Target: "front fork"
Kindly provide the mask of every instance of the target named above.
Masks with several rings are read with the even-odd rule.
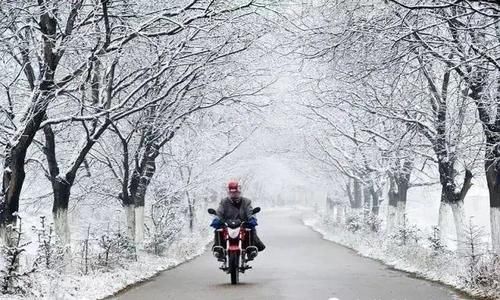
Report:
[[[246,250],[243,246],[243,240],[247,239],[247,247],[252,245],[251,229],[247,228],[241,228],[240,235],[238,241],[238,250],[234,250],[235,251],[239,251],[241,255],[239,270],[243,273],[248,269],[251,269],[251,266],[248,266],[247,262],[248,262]],[[233,250],[229,250],[232,248],[230,244],[231,242],[228,235],[226,230],[221,229],[217,229],[218,232],[222,232],[223,237],[226,243],[225,253],[226,258],[221,267],[219,268],[227,272],[229,269],[228,265],[229,255],[229,251],[233,251]],[[217,239],[220,239],[220,234],[217,234]],[[218,240],[218,245],[222,244],[220,240]]]
[[[252,240],[251,229],[247,228],[242,228],[244,236],[240,241],[240,249],[242,249],[241,256],[241,263],[240,270],[243,274],[247,269],[253,268],[246,263],[250,260],[248,260],[246,251],[249,246],[253,245]],[[245,239],[246,241],[246,248],[243,249],[242,240]]]

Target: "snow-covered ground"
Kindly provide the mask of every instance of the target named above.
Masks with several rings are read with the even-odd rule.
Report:
[[[0,299],[101,299],[114,294],[128,286],[148,279],[160,272],[178,265],[203,253],[213,237],[208,226],[210,217],[205,210],[200,208],[195,215],[195,224],[192,234],[188,227],[184,215],[179,215],[177,219],[171,221],[184,224],[178,234],[171,239],[168,248],[162,250],[160,255],[153,254],[151,249],[137,250],[136,255],[129,251],[124,250],[122,245],[116,246],[110,253],[109,261],[104,259],[105,251],[101,241],[106,235],[111,239],[119,239],[119,234],[124,234],[125,214],[114,205],[95,205],[96,209],[83,206],[74,208],[70,213],[71,223],[71,248],[70,255],[64,255],[64,261],[54,262],[54,266],[46,267],[44,258],[39,262],[35,272],[31,273],[22,285],[27,292],[23,295],[0,294]],[[37,236],[41,227],[40,216],[47,216],[45,221],[47,237],[52,221],[51,215],[47,208],[37,210],[24,209],[25,213],[22,218],[23,235],[22,242],[27,244],[20,258],[21,271],[26,271],[33,267],[36,259],[40,259],[40,243]],[[56,252],[55,245],[52,241],[51,259],[55,260],[62,259]],[[83,254],[84,249],[83,244],[87,238],[88,244],[88,255]],[[153,229],[148,211],[146,225]],[[148,245],[149,233],[144,244],[138,248],[143,248]],[[86,256],[89,263],[83,262]],[[4,263],[2,258],[0,266]]]
[[[446,284],[472,295],[496,299],[500,299],[500,290],[497,282],[489,282],[489,284],[470,284],[469,257],[458,257],[456,253],[451,251],[442,251],[438,253],[426,245],[425,241],[426,237],[422,234],[421,239],[418,243],[410,242],[406,245],[399,244],[394,239],[382,231],[377,233],[364,229],[354,232],[348,230],[344,224],[337,224],[329,217],[325,216],[324,212],[319,212],[308,210],[303,213],[303,223],[321,234],[324,239],[346,246],[356,251],[361,255],[379,260],[396,269],[412,273],[420,277]]]
[[[31,277],[33,285],[31,291],[34,294],[23,298],[19,296],[5,295],[0,296],[0,299],[101,299],[114,294],[129,286],[148,279],[160,272],[176,266],[193,258],[201,254],[206,250],[206,246],[213,236],[191,235],[178,240],[167,250],[165,256],[159,256],[145,252],[141,252],[137,257],[137,261],[129,260],[126,261],[118,267],[107,270],[90,271],[88,275],[81,275],[76,272],[66,272],[62,273],[55,270],[45,270],[33,273]]]

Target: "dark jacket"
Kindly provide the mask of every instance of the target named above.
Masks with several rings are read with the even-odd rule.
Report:
[[[217,216],[223,221],[238,219],[242,221],[248,221],[252,215],[252,211],[251,200],[242,196],[239,203],[237,204],[227,197],[222,199],[217,210]]]

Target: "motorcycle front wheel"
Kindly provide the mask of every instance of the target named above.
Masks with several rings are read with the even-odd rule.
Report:
[[[231,279],[231,284],[238,284],[239,282],[239,254],[236,252],[230,252],[229,255],[229,268]]]

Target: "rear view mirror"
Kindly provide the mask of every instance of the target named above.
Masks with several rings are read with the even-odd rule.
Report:
[[[211,208],[209,208],[208,211],[209,214],[216,215],[216,213],[215,209]]]
[[[259,207],[255,207],[254,209],[253,207],[252,214],[256,214],[261,211],[261,208]]]

